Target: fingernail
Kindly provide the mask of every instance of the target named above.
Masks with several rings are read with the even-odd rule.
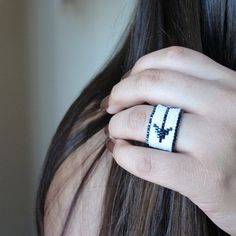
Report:
[[[108,107],[109,97],[109,95],[105,97],[101,102],[100,107],[101,109],[105,109],[105,111]]]
[[[110,139],[107,139],[105,144],[108,149],[112,154],[113,152],[114,147],[115,143]]]
[[[109,135],[108,124],[107,126],[106,124],[104,131],[104,132],[108,137]]]
[[[124,79],[129,76],[129,75],[131,71],[131,69],[129,70],[122,76],[121,80]]]

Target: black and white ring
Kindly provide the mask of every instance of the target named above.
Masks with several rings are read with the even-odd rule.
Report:
[[[179,125],[181,116],[183,112],[182,108],[160,105],[162,104],[157,104],[159,105],[155,105],[149,119],[149,122],[147,127],[146,142],[148,146],[167,151],[172,152],[174,151],[176,138]]]

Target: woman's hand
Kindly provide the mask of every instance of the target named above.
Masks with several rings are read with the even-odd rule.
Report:
[[[131,173],[146,180],[176,191],[186,196],[203,210],[214,223],[229,234],[236,235],[236,72],[219,64],[208,57],[196,51],[182,47],[173,46],[147,54],[140,58],[134,66],[128,76],[113,87],[111,93],[102,104],[110,104],[106,112],[113,114],[107,128],[111,137],[115,139],[115,145],[110,141],[108,145],[116,162],[122,167]],[[184,111],[178,131],[176,143],[176,152],[169,152],[152,148],[132,145],[126,140],[133,140],[145,142],[146,132],[149,117],[154,105],[159,104],[181,107]]]

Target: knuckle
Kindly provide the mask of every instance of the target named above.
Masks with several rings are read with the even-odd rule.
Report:
[[[136,87],[137,91],[143,95],[147,95],[147,91],[148,92],[156,86],[157,80],[158,82],[161,78],[161,70],[155,69],[148,69],[140,73],[136,80]]]
[[[217,81],[214,84],[215,86],[213,91],[216,93],[217,99],[217,100],[221,101],[222,99],[222,97],[227,101],[232,99],[233,97],[231,96],[235,93],[233,93],[234,91],[230,89],[226,86],[224,86],[221,82]]]
[[[224,99],[222,100],[228,101],[230,104],[232,101],[232,105],[234,105],[236,100],[236,92],[233,90],[229,88],[224,87],[221,91],[222,93],[221,101],[223,96]]]
[[[114,114],[110,119],[109,124],[108,122],[108,127],[109,135],[113,137],[117,136],[116,135],[116,133],[117,127],[116,129],[117,125],[117,114]]]
[[[115,101],[115,102],[119,101],[119,91],[118,84],[117,84],[113,86],[110,93],[110,97],[109,100],[111,101]]]
[[[167,53],[166,54],[167,58],[172,59],[170,60],[174,59],[174,60],[184,56],[185,54],[186,56],[186,49],[184,47],[178,46],[172,46],[167,49]]]
[[[223,190],[224,192],[229,184],[229,176],[224,169],[225,167],[221,166],[223,165],[213,164],[211,162],[211,168],[210,168],[203,163],[200,165],[199,172],[199,173],[201,177],[201,181],[200,182],[202,187],[206,189],[211,192],[212,196],[213,199],[214,197],[215,203],[217,202],[217,198],[221,195],[222,194],[220,194]]]
[[[152,163],[151,156],[147,155],[144,155],[143,157],[139,159],[136,163],[136,167],[137,173],[139,173],[140,176],[147,176],[151,173],[153,168]]]
[[[144,124],[145,126],[147,120],[147,116],[146,111],[141,109],[137,108],[137,106],[132,108],[128,115],[128,125],[131,130],[134,129],[140,129],[140,127],[144,127]]]
[[[214,203],[217,208],[216,208],[217,210],[219,206],[222,206],[223,199],[224,193],[229,191],[228,187],[229,185],[229,176],[224,173],[220,170],[221,171],[216,171],[215,173],[211,175],[212,181],[212,185],[211,190],[212,188],[212,196],[211,196]],[[209,186],[209,183],[208,184]]]
[[[133,69],[134,67],[134,70],[141,67],[142,68],[146,61],[146,56],[145,55],[141,57],[136,61],[136,64],[135,62]]]
[[[227,180],[226,175],[220,172],[216,172],[214,176],[213,177],[213,181],[215,185],[218,190],[222,190],[222,187],[226,187],[225,186],[227,182]]]
[[[223,189],[227,188],[227,185],[228,187],[230,180],[229,182],[230,177],[229,179],[230,176],[227,174],[224,166],[219,166],[221,167],[216,167],[214,172],[213,172],[211,176],[213,180],[213,182],[215,186],[216,190],[222,191]]]

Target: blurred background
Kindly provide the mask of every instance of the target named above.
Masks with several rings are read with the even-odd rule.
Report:
[[[81,90],[98,71],[111,54],[131,15],[132,10],[135,4],[135,0],[49,0],[0,0],[0,116],[0,235],[7,236],[36,235],[34,220],[34,204],[37,186],[43,161],[50,141],[60,121],[71,104],[79,94]]]

